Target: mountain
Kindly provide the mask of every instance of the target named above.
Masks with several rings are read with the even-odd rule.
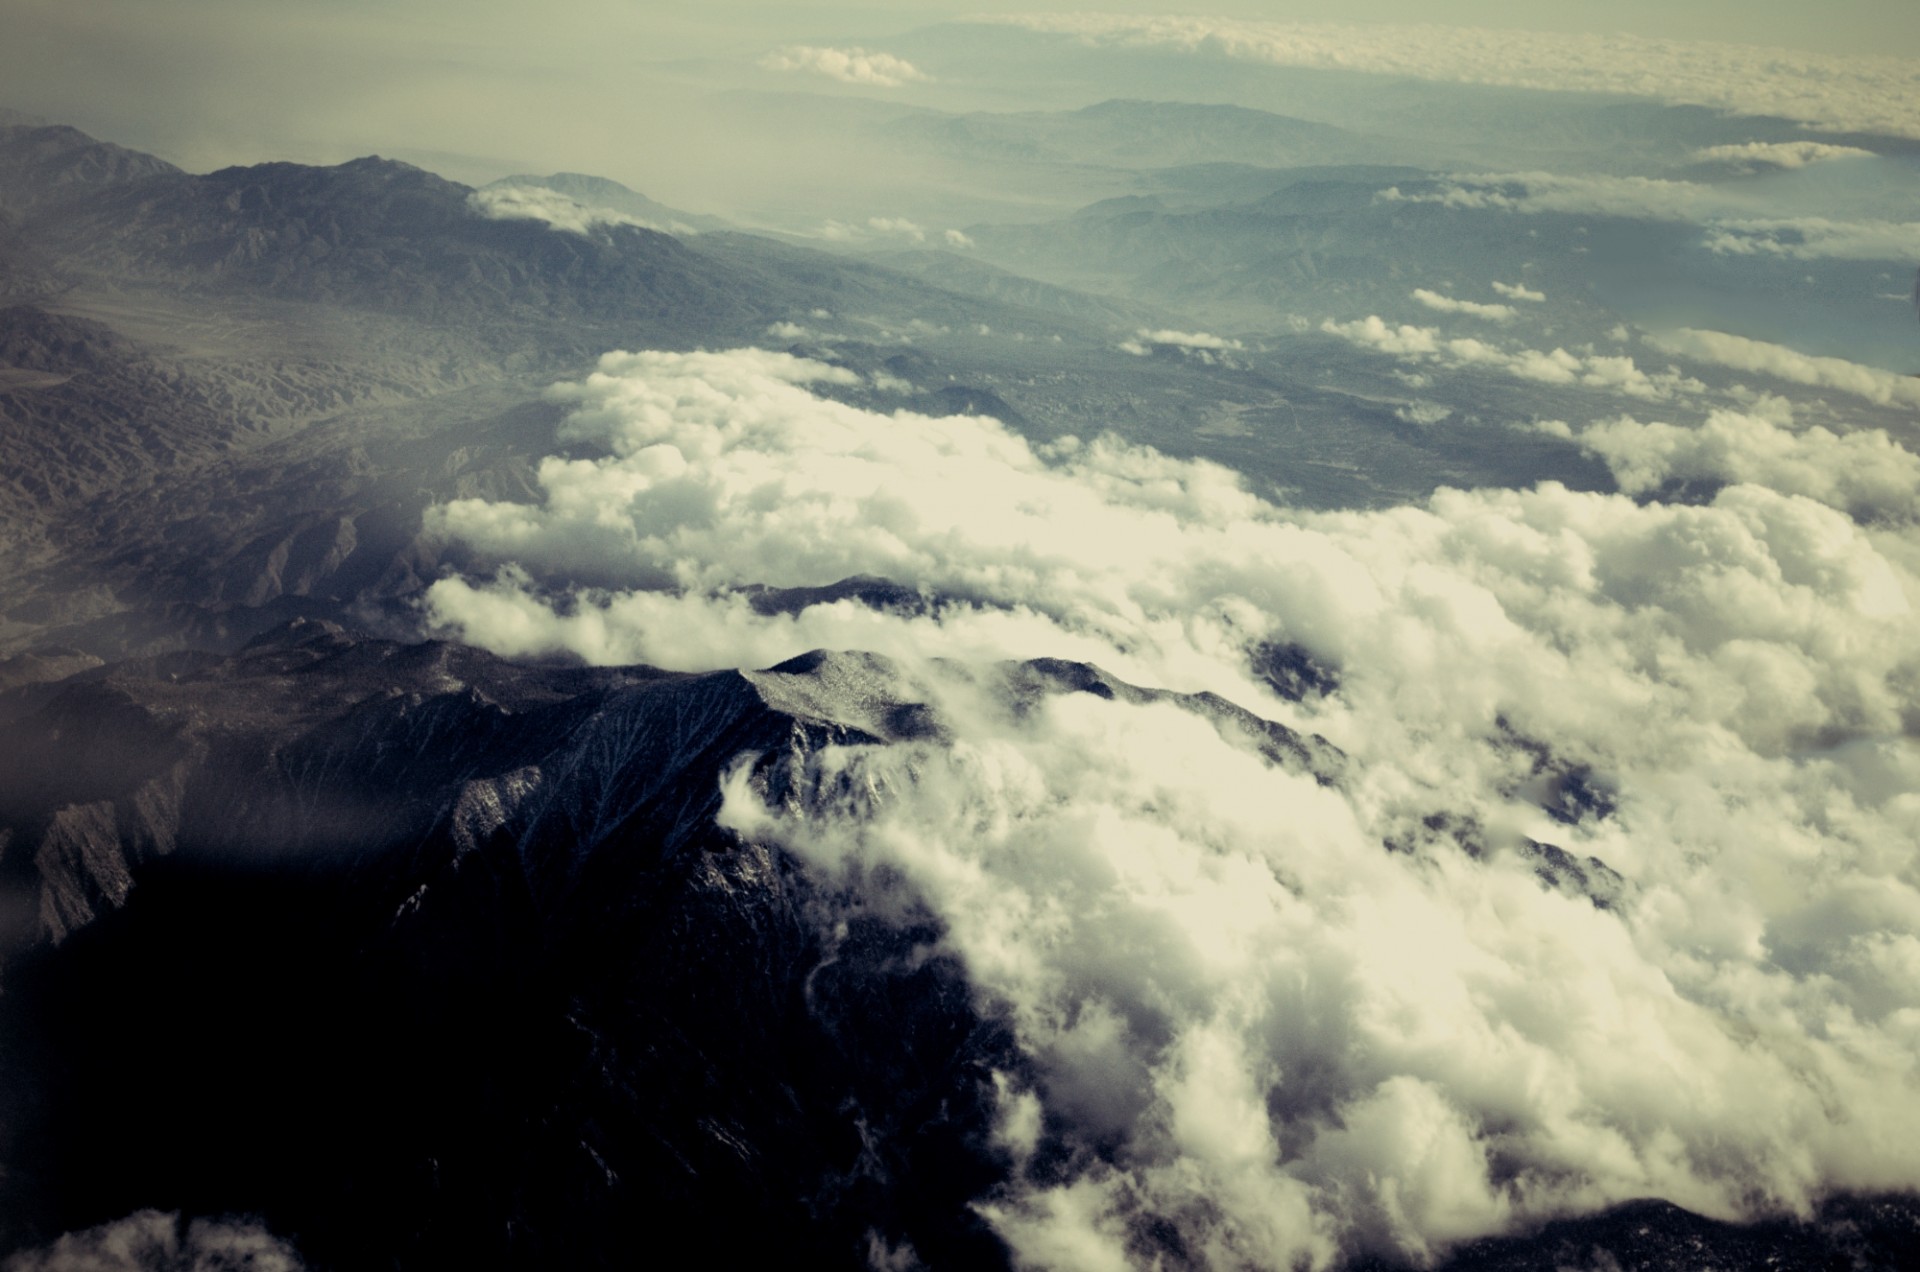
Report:
[[[206,175],[166,174],[117,183],[94,199],[28,218],[25,232],[77,270],[118,278],[130,276],[200,291],[263,291],[278,297],[403,313],[437,324],[488,327],[537,319],[653,324],[696,316],[707,327],[742,318],[754,308],[721,272],[668,236],[632,226],[611,226],[593,236],[558,233],[536,221],[487,219],[469,206],[470,189],[397,161],[368,157],[325,169],[281,163],[226,169]]]
[[[12,124],[0,117],[0,209],[20,214],[108,187],[156,176],[181,175],[180,169],[153,156],[97,140],[70,126],[43,124]]]
[[[1050,164],[1100,164],[1132,168],[1156,168],[1210,162],[1230,162],[1282,167],[1331,162],[1360,162],[1372,158],[1406,158],[1404,147],[1384,139],[1369,138],[1339,127],[1237,106],[1185,102],[1114,99],[1068,112],[973,113],[959,116],[911,115],[888,124],[885,132],[901,142],[958,158]]]
[[[743,771],[753,796],[792,808],[845,801],[827,747],[946,746],[951,727],[911,675],[873,655],[814,652],[766,670],[697,674],[513,664],[463,646],[373,641],[324,622],[294,621],[226,657],[184,653],[99,667],[0,694],[0,955],[0,1251],[146,1209],[257,1216],[317,1266],[620,1266],[666,1230],[720,1266],[868,1267],[874,1251],[911,1249],[926,1266],[1007,1267],[1011,1257],[973,1207],[1007,1179],[1012,1161],[994,1131],[994,1074],[1024,1071],[1009,1027],[971,987],[925,912],[846,908],[799,861],[716,823],[725,773]],[[1747,1267],[1786,1250],[1803,1266],[1893,1270],[1920,1248],[1920,1208],[1911,1199],[1863,1197],[1832,1202],[1811,1218],[1740,1228],[1648,1202],[1462,1248],[1441,1269]],[[1345,759],[1330,746],[1211,698],[1140,691],[1087,664],[1042,660],[972,669],[1008,711],[1074,693],[1170,702],[1256,744],[1270,763],[1339,783]]]
[[[0,311],[0,652],[22,652],[41,640],[111,658],[198,642],[222,649],[292,616],[404,614],[406,595],[434,577],[439,549],[418,541],[423,508],[445,498],[527,493],[560,415],[540,398],[554,378],[583,376],[607,349],[721,347],[764,342],[770,326],[824,311],[861,334],[979,326],[1041,338],[1074,328],[1027,295],[975,297],[878,266],[737,233],[708,232],[691,242],[623,223],[570,232],[533,219],[494,219],[474,202],[475,191],[406,164],[370,157],[327,168],[276,162],[195,175],[63,128],[11,129],[0,138],[12,211],[0,207]],[[820,355],[875,371],[897,351],[835,346]],[[985,402],[943,366],[937,389],[970,410]],[[565,189],[610,198],[626,187],[563,174]]]

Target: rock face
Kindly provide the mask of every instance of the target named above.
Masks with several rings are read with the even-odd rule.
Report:
[[[765,790],[792,784],[822,746],[940,737],[942,725],[887,662],[870,656],[815,653],[764,672],[695,674],[514,666],[467,648],[358,640],[332,624],[302,620],[227,658],[190,654],[109,666],[5,694],[5,770],[21,775],[0,797],[0,862],[8,903],[4,1036],[7,1246],[145,1209],[258,1213],[315,1259],[344,1266],[622,1266],[650,1225],[700,1232],[715,1262],[773,1259],[856,1266],[872,1243],[967,1267],[1003,1264],[1006,1253],[967,1206],[1002,1175],[989,1134],[990,1068],[1018,1065],[1006,1030],[979,1010],[957,965],[924,952],[938,932],[857,918],[829,932],[815,887],[791,859],[717,828],[721,773],[746,755]],[[1143,694],[1090,666],[1045,661],[1003,669],[1012,702],[1058,693]],[[1258,731],[1279,762],[1308,763],[1311,744],[1212,699],[1185,700],[1224,728]]]

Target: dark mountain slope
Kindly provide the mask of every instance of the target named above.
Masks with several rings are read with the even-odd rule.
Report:
[[[121,185],[83,203],[39,214],[26,227],[33,238],[74,268],[114,278],[133,277],[215,292],[235,290],[404,313],[432,323],[487,328],[530,319],[646,323],[674,317],[710,330],[754,308],[722,271],[666,235],[629,226],[605,227],[592,236],[557,232],[539,221],[486,219],[468,204],[469,189],[408,165],[374,157],[323,169],[283,163],[225,169],[205,176],[171,175]]]
[[[820,798],[810,758],[830,744],[939,738],[943,727],[891,663],[858,654],[812,654],[765,672],[696,675],[515,666],[468,648],[361,641],[326,623],[296,623],[230,658],[178,655],[102,668],[0,696],[0,880],[7,947],[0,1041],[6,1245],[147,1208],[257,1212],[327,1266],[626,1266],[636,1230],[661,1223],[700,1233],[712,1257],[859,1266],[871,1235],[944,1263],[994,1267],[1005,1255],[968,1208],[1005,1170],[990,1142],[990,1070],[1023,1063],[946,957],[907,956],[937,934],[923,923],[883,923],[828,897],[783,853],[719,831],[720,774],[745,755],[770,799]],[[1059,692],[1157,698],[1080,664],[1040,662],[1001,669],[1010,706]],[[1207,697],[1179,700],[1291,766],[1335,765],[1332,749]]]

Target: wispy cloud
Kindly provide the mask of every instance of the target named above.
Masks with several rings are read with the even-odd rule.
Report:
[[[1691,157],[1695,162],[1722,164],[1741,170],[1796,169],[1820,162],[1844,159],[1873,158],[1874,152],[1859,148],[1807,140],[1788,142],[1757,142],[1714,146],[1696,150]]]
[[[1604,216],[1696,224],[1704,228],[1703,246],[1720,253],[1762,253],[1794,257],[1906,261],[1920,254],[1920,222],[1893,222],[1882,220],[1839,220],[1815,216],[1784,218],[1762,216],[1760,204],[1740,193],[1704,183],[1611,175],[1567,175],[1534,173],[1453,175],[1430,187],[1388,187],[1375,195],[1380,201],[1432,204],[1467,210],[1491,210],[1526,215],[1553,214]]]
[[[586,204],[559,192],[541,186],[487,186],[468,195],[468,206],[479,215],[491,219],[540,221],[557,230],[583,235],[589,235],[595,227],[626,225],[666,232],[667,228],[614,209]]]
[[[856,47],[840,48],[803,45],[794,45],[766,54],[759,62],[762,67],[771,70],[819,74],[844,83],[883,88],[895,88],[931,78],[909,62],[892,54]]]
[[[1477,302],[1457,299],[1422,288],[1411,293],[1412,298],[1427,308],[1444,313],[1464,315],[1494,322],[1511,322],[1518,314],[1512,306],[1498,303]]]
[[[1509,284],[1494,280],[1490,285],[1496,293],[1509,299],[1538,303],[1546,301],[1545,294],[1527,287],[1523,284]]]

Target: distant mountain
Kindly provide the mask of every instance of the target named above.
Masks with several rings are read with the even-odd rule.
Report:
[[[74,128],[61,125],[11,124],[0,116],[0,209],[24,213],[115,185],[163,175],[180,175],[180,169],[155,157],[95,139]]]
[[[1247,163],[1270,167],[1407,159],[1406,146],[1383,138],[1371,138],[1339,127],[1236,106],[1160,101],[1112,100],[1069,112],[975,113],[957,116],[912,115],[889,124],[885,132],[895,140],[948,155],[979,160],[1058,164],[1102,164],[1130,168],[1155,168],[1211,162]]]

